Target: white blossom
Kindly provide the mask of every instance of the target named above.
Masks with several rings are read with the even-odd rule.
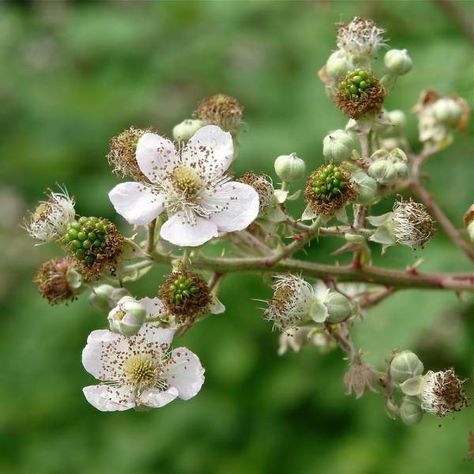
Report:
[[[65,235],[67,227],[74,220],[75,216],[74,199],[70,197],[66,191],[59,193],[50,192],[48,195],[48,200],[40,202],[24,227],[32,237],[43,242],[50,242],[58,239]]]
[[[83,391],[87,401],[100,411],[121,411],[133,408],[155,408],[164,406],[178,397],[185,400],[192,398],[198,393],[204,381],[204,370],[197,356],[186,348],[182,347],[169,351],[175,330],[160,328],[158,324],[149,323],[142,326],[137,335],[126,337],[107,330],[95,330],[89,336],[82,354],[82,362],[86,370],[99,380],[101,384],[84,387]]]
[[[123,216],[130,224],[144,225],[150,222],[165,210],[169,219],[161,226],[160,236],[175,245],[192,247],[201,245],[222,233],[243,230],[256,218],[259,210],[259,198],[255,190],[247,184],[231,181],[226,172],[233,160],[233,144],[231,134],[223,131],[217,126],[210,125],[200,128],[182,149],[177,150],[172,142],[156,134],[146,133],[138,140],[136,151],[136,157],[139,168],[149,181],[143,182],[127,182],[117,185],[109,194],[110,199],[117,212]]]

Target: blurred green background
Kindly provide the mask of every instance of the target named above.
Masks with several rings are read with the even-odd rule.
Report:
[[[262,473],[405,474],[472,473],[472,463],[466,460],[472,410],[441,419],[428,415],[417,427],[406,427],[385,417],[381,396],[371,393],[359,400],[344,395],[342,377],[347,366],[339,351],[323,355],[313,348],[277,357],[278,336],[261,318],[256,298],[269,298],[270,292],[258,275],[233,276],[224,281],[221,297],[228,309],[224,315],[205,320],[181,341],[199,355],[207,371],[207,381],[198,397],[146,413],[130,412],[105,414],[94,410],[84,399],[80,388],[94,382],[81,366],[80,353],[90,330],[105,326],[105,316],[92,309],[84,296],[71,306],[50,307],[36,293],[30,280],[37,265],[58,251],[47,246],[35,247],[18,223],[47,188],[63,182],[77,199],[79,214],[107,216],[130,231],[113,211],[106,194],[117,182],[104,158],[110,137],[131,125],[152,126],[164,134],[192,112],[201,98],[219,91],[235,96],[246,106],[246,126],[235,171],[253,170],[271,173],[275,156],[295,151],[313,168],[321,162],[321,140],[329,130],[342,127],[346,121],[327,99],[316,72],[335,47],[335,22],[348,20],[355,15],[368,16],[387,29],[392,47],[408,49],[415,63],[412,73],[400,79],[386,106],[409,111],[422,89],[430,86],[445,94],[457,92],[472,104],[473,76],[473,48],[457,22],[435,3],[423,1],[270,1],[78,2],[53,0],[41,2],[2,2],[0,6],[0,198],[2,213],[0,232],[2,255],[0,266],[0,472],[38,474]],[[471,377],[474,334],[471,307],[447,292],[403,291],[370,311],[353,333],[370,361],[380,366],[392,347],[416,349],[427,367],[436,370],[453,365],[462,377]],[[473,129],[428,163],[429,188],[458,227],[473,196]],[[390,248],[384,264],[401,268],[423,257],[423,270],[469,270],[460,252],[441,233],[421,252]],[[167,268],[158,268],[131,289],[140,296],[154,295]],[[334,242],[312,246],[308,258],[328,262]],[[467,22],[473,22],[472,1],[455,3]],[[416,122],[409,115],[410,138],[416,146]],[[390,208],[390,201],[378,210]]]

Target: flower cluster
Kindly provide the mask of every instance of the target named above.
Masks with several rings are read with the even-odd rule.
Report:
[[[186,400],[198,394],[204,381],[204,370],[198,356],[185,347],[172,348],[173,341],[198,324],[226,310],[219,300],[220,285],[230,272],[253,271],[271,275],[272,295],[261,313],[279,334],[279,355],[316,346],[322,354],[339,347],[349,365],[343,379],[346,392],[359,398],[370,389],[383,395],[387,413],[410,425],[418,423],[425,412],[444,417],[468,405],[463,383],[452,369],[429,372],[413,351],[392,352],[383,371],[364,360],[364,352],[353,344],[351,326],[362,323],[364,312],[402,288],[431,288],[461,292],[472,290],[472,278],[464,274],[424,273],[411,264],[401,270],[376,266],[372,261],[372,243],[382,244],[382,253],[390,246],[400,245],[421,250],[435,234],[433,214],[456,245],[474,260],[474,252],[465,236],[474,241],[474,209],[470,207],[464,218],[465,232],[456,229],[422,185],[420,169],[426,159],[451,142],[453,129],[465,129],[469,114],[465,101],[455,95],[443,97],[432,91],[424,92],[415,108],[423,150],[416,156],[405,133],[406,119],[404,111],[384,109],[384,103],[399,77],[410,72],[413,62],[405,49],[389,49],[384,56],[382,68],[377,72],[377,53],[387,45],[383,30],[371,20],[357,17],[337,29],[337,48],[320,72],[330,100],[349,118],[345,127],[328,132],[314,157],[301,157],[287,149],[273,160],[274,175],[249,170],[234,180],[232,170],[241,138],[244,107],[233,97],[218,93],[202,100],[195,111],[172,128],[174,142],[149,128],[130,127],[111,139],[107,159],[118,179],[131,179],[117,184],[108,194],[112,206],[134,230],[122,233],[112,221],[98,216],[76,216],[75,202],[66,191],[48,193],[24,225],[35,240],[57,244],[67,255],[44,262],[33,277],[37,290],[51,304],[68,303],[88,292],[91,306],[103,314],[103,329],[92,331],[81,356],[84,367],[99,383],[83,389],[87,401],[100,411],[144,410],[163,406],[177,398]],[[169,266],[169,271],[148,297],[135,297],[129,284],[144,277],[157,264]],[[323,255],[318,239],[329,238],[339,244],[330,255]],[[373,205],[380,203],[393,211],[380,215],[374,214]],[[304,261],[304,251],[309,244],[318,249]],[[293,216],[293,209],[305,204],[304,214]]]

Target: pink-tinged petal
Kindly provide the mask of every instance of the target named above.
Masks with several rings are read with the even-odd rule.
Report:
[[[147,312],[147,318],[156,318],[164,316],[166,314],[166,310],[164,305],[159,298],[153,298],[146,297],[138,300],[138,302],[144,306]]]
[[[193,135],[181,152],[181,160],[183,164],[193,167],[201,176],[206,181],[213,178],[222,176],[229,167],[232,162],[234,150],[232,138],[231,134],[222,130],[218,126],[210,125],[201,128]]]
[[[152,344],[156,347],[161,347],[164,351],[168,348],[172,341],[175,333],[175,329],[171,329],[165,328],[160,327],[159,323],[146,323],[141,327],[139,332],[134,338],[133,343],[136,348],[141,345],[145,345],[145,353],[146,351],[146,347],[151,347]]]
[[[88,337],[87,343],[82,352],[82,363],[85,369],[92,375],[98,379],[103,381],[112,379],[108,378],[106,369],[108,362],[106,355],[108,347],[112,344],[119,346],[119,345],[124,344],[124,337],[108,330],[94,330]],[[125,349],[126,345],[122,348]]]
[[[162,212],[164,208],[163,204],[164,200],[162,196],[143,184],[132,182],[127,182],[119,184],[112,189],[109,194],[109,198],[117,213],[124,217],[130,224],[139,225],[143,225],[147,224],[157,217]]]
[[[156,183],[171,172],[176,165],[178,157],[174,144],[170,141],[156,134],[150,133],[145,133],[138,141],[136,149],[136,156],[137,162],[142,172],[149,178],[152,183]]]
[[[160,235],[163,239],[177,246],[184,247],[194,247],[202,245],[214,237],[218,235],[216,224],[202,217],[195,216],[191,219],[186,216],[182,213],[176,213],[168,219],[161,228]]]
[[[151,408],[158,408],[166,405],[178,397],[178,391],[175,387],[171,387],[164,391],[160,391],[156,389],[145,390],[141,395],[139,401],[140,405],[145,406]]]
[[[170,361],[166,367],[163,376],[169,385],[176,388],[179,393],[179,398],[186,400],[195,396],[200,390],[204,382],[204,369],[201,364],[199,358],[192,352],[186,348],[180,347],[172,351]]]
[[[133,399],[133,394],[126,386],[117,387],[106,385],[96,385],[94,386],[88,386],[83,388],[83,392],[88,402],[100,411],[108,412],[109,411],[124,411],[135,407],[135,403]]]
[[[257,193],[254,188],[244,183],[232,182],[227,182],[212,195],[205,198],[203,205],[204,208],[216,212],[210,216],[210,220],[217,225],[219,231],[227,232],[238,231],[242,230],[249,226],[257,217],[259,210],[259,198]]]

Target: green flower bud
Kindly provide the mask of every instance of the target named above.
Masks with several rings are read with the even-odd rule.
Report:
[[[394,165],[391,161],[387,160],[378,160],[369,165],[368,172],[369,176],[376,180],[378,183],[386,185],[394,184],[398,177],[398,172]]]
[[[393,164],[397,174],[397,179],[402,180],[406,179],[408,177],[409,171],[407,164],[406,164],[402,162],[396,162]]]
[[[306,170],[306,166],[304,161],[298,157],[297,157],[295,153],[291,153],[290,155],[282,155],[278,157],[275,161],[274,165],[275,171],[277,175],[281,180],[285,182],[290,183],[297,181],[303,178]]]
[[[330,291],[325,301],[325,304],[329,315],[327,320],[332,323],[338,323],[343,321],[347,319],[351,314],[352,310],[350,302],[347,297],[336,291]]]
[[[378,199],[377,192],[378,188],[376,180],[363,172],[358,172],[353,175],[353,178],[357,185],[357,192],[358,190],[357,201],[364,205],[370,205],[375,203]]]
[[[446,125],[454,128],[459,121],[463,112],[462,108],[459,103],[454,100],[450,98],[441,98],[433,104],[433,108],[432,110],[435,117],[438,121]]]
[[[146,310],[144,306],[130,296],[125,296],[120,299],[116,307],[109,312],[108,319],[111,331],[127,336],[131,336],[137,334],[146,318]]]
[[[394,110],[389,112],[388,111],[388,116],[389,120],[391,123],[391,125],[395,131],[400,131],[405,128],[406,124],[406,117],[404,112],[400,110]]]
[[[351,134],[343,130],[336,130],[325,136],[323,143],[323,154],[326,160],[338,163],[342,162],[350,157],[354,148],[354,141]]]
[[[404,398],[400,406],[399,414],[402,421],[407,425],[412,426],[418,424],[421,420],[424,414],[419,402],[416,398],[410,397],[404,397]]]
[[[186,119],[180,123],[175,126],[172,131],[174,139],[180,142],[187,142],[199,129],[205,125],[204,121],[197,119]]]
[[[401,50],[395,49],[391,49],[385,54],[384,59],[384,63],[386,68],[391,74],[396,75],[403,75],[407,73],[411,70],[413,64],[412,60],[408,54],[406,49]]]
[[[390,373],[393,381],[399,384],[407,380],[408,379],[422,374],[424,367],[417,355],[411,351],[406,350],[396,354],[392,360],[390,366]]]
[[[338,50],[331,54],[326,63],[326,73],[332,80],[336,80],[343,76],[347,74],[352,67],[351,63],[346,54],[342,51]]]

